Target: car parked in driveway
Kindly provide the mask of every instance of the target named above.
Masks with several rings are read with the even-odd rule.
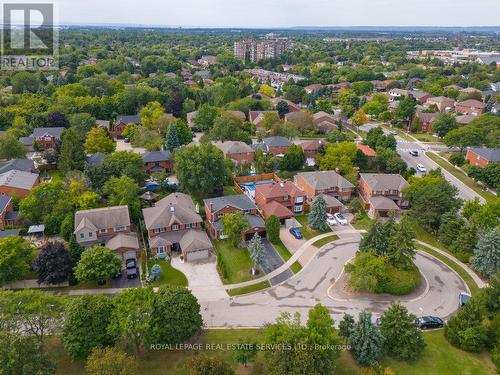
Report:
[[[129,259],[127,259],[125,263],[126,265],[126,274],[128,279],[138,278],[137,264],[136,260],[132,258]]]
[[[336,225],[337,222],[336,221],[334,215],[327,213],[326,215],[327,219],[327,223],[330,225]]]
[[[422,173],[426,173],[427,171],[425,167],[426,166],[424,166],[421,164],[417,164],[417,170]]]
[[[302,233],[301,232],[298,228],[290,228],[289,232],[297,239],[302,239],[304,238]]]
[[[437,317],[429,316],[424,316],[416,319],[415,323],[420,329],[424,330],[426,329],[441,328],[445,325],[444,324],[443,320]]]
[[[337,221],[340,225],[346,225],[348,224],[348,220],[340,213],[335,213],[334,216]]]

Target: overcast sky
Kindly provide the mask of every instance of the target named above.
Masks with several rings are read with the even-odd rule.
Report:
[[[179,26],[255,27],[326,26],[500,26],[500,0],[174,0],[55,0],[59,5],[59,23],[97,24],[101,23]]]

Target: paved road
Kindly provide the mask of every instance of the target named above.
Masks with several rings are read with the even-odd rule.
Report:
[[[355,255],[360,239],[359,234],[345,234],[342,239],[319,250],[309,265],[291,279],[282,284],[259,293],[234,298],[208,301],[200,300],[204,322],[209,327],[259,327],[266,323],[274,321],[281,312],[300,312],[305,321],[307,311],[317,303],[327,306],[335,320],[339,321],[344,313],[357,314],[365,308],[373,312],[374,318],[379,316],[383,311],[395,298],[387,295],[377,296],[350,295],[345,293],[341,286],[344,265]],[[435,315],[445,318],[457,310],[457,297],[459,292],[468,289],[458,275],[444,264],[424,253],[419,253],[416,258],[416,264],[425,276],[422,286],[412,295],[400,298],[412,313],[419,315]]]

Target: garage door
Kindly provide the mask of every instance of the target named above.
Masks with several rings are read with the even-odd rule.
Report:
[[[209,255],[209,251],[208,250],[204,250],[202,251],[192,252],[187,254],[187,261],[191,261],[207,259]]]
[[[129,251],[124,253],[123,254],[123,259],[124,263],[127,259],[136,259],[137,261],[136,252],[134,251]]]
[[[253,238],[254,234],[255,233],[249,233],[245,235],[245,239],[246,241],[250,241]],[[266,238],[266,231],[260,231],[262,232],[257,232],[261,238]]]

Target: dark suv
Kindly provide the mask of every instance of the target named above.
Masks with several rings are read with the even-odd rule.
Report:
[[[443,320],[437,317],[429,316],[424,316],[416,319],[415,323],[421,330],[437,328],[442,328],[444,324]]]
[[[126,265],[126,274],[128,279],[133,279],[138,277],[137,264],[136,260],[132,258],[131,259],[127,259],[125,263]]]

